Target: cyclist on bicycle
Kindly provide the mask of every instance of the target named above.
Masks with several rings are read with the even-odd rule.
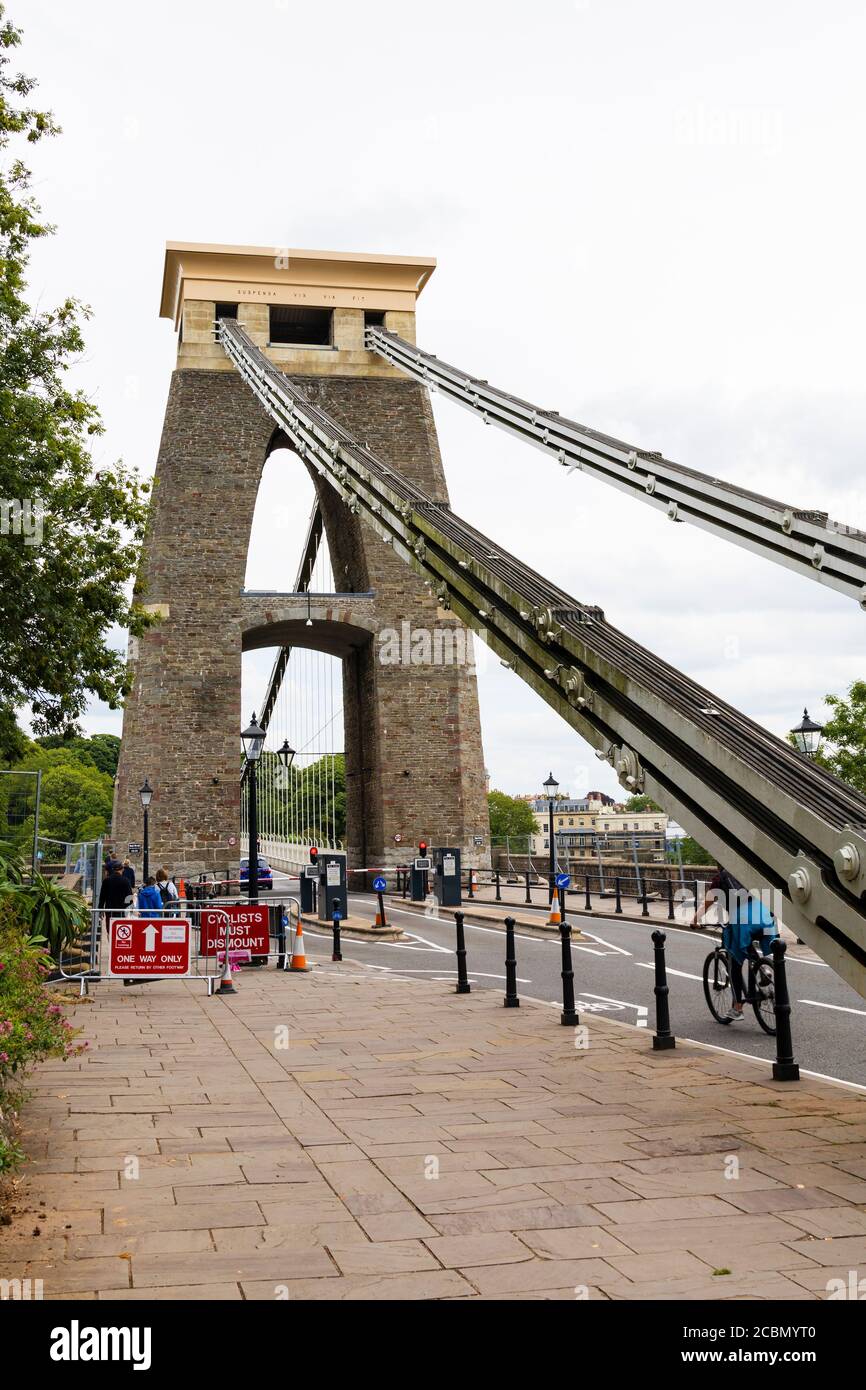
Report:
[[[759,942],[763,955],[770,953],[772,939],[778,936],[778,929],[773,915],[759,897],[754,896],[725,868],[717,864],[717,872],[709,884],[702,907],[696,910],[691,926],[696,927],[712,905],[724,908],[727,919],[722,929],[722,945],[729,955],[731,985],[734,998],[731,1009],[724,1021],[731,1024],[743,1019],[743,987],[742,968],[752,942]]]

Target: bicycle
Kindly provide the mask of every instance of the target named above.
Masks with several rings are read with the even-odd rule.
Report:
[[[746,954],[747,975],[743,1003],[751,1004],[760,1027],[771,1036],[776,1034],[775,1017],[774,967],[772,961],[758,952],[756,945],[752,941]],[[703,988],[708,1007],[716,1022],[727,1024],[734,1000],[730,969],[731,959],[728,950],[719,944],[705,959],[703,967]]]

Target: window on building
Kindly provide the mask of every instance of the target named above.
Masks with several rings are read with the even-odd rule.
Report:
[[[291,306],[271,305],[269,311],[269,342],[276,345],[330,346],[332,341],[332,314],[331,310],[301,306]]]
[[[385,311],[378,311],[364,310],[364,317],[365,327],[372,326],[380,326],[384,327]]]
[[[218,320],[222,318],[233,319],[238,319],[238,303],[215,303],[215,318]]]

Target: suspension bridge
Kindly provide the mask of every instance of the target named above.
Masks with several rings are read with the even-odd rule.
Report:
[[[230,824],[239,825],[236,728],[211,729],[207,719],[237,717],[239,648],[278,647],[262,713],[268,732],[262,839],[279,863],[295,863],[311,837],[345,842],[357,868],[395,863],[424,831],[434,842],[463,845],[470,863],[484,854],[483,769],[473,675],[463,667],[386,672],[371,654],[371,635],[397,612],[475,633],[612,766],[627,793],[647,792],[747,886],[783,895],[785,923],[860,993],[866,995],[866,799],[607,622],[603,610],[574,598],[453,512],[448,502],[427,396],[432,389],[551,454],[558,465],[591,473],[681,522],[700,526],[866,606],[866,535],[817,511],[760,496],[544,411],[440,361],[414,345],[414,302],[433,270],[433,261],[291,251],[282,259],[262,250],[172,244],[167,255],[162,309],[182,330],[159,467],[189,488],[205,507],[204,575],[168,559],[156,518],[150,535],[148,576],[172,598],[156,597],[149,669],[136,651],[115,812],[115,834],[129,819],[134,777],[145,762],[146,709],[167,711],[172,692],[210,740],[212,758],[182,788],[179,765],[165,787],[168,825],[190,864],[216,864]],[[264,594],[232,589],[251,516],[241,490],[276,446],[293,449],[313,477],[317,498],[293,592]],[[301,731],[291,672],[314,651],[342,661],[346,823],[337,824],[337,697],[320,671],[320,694]],[[216,658],[223,684],[182,653],[208,616],[213,586],[225,596],[230,637]],[[304,758],[287,785],[279,776],[277,750],[290,731]],[[324,535],[329,541],[331,574],[317,574]],[[221,480],[240,463],[242,475],[232,493]],[[201,807],[220,809],[214,829]],[[234,736],[234,773],[224,751]],[[425,715],[424,739],[410,736]],[[235,556],[226,567],[220,542]]]

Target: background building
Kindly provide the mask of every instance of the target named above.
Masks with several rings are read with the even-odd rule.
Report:
[[[640,863],[665,862],[668,816],[658,811],[635,812],[617,808],[613,798],[597,791],[592,791],[580,798],[559,797],[554,803],[554,829],[558,860],[632,862],[636,856]],[[532,837],[531,852],[533,859],[545,860],[549,855],[549,804],[546,798],[536,797],[530,801],[537,828]]]

